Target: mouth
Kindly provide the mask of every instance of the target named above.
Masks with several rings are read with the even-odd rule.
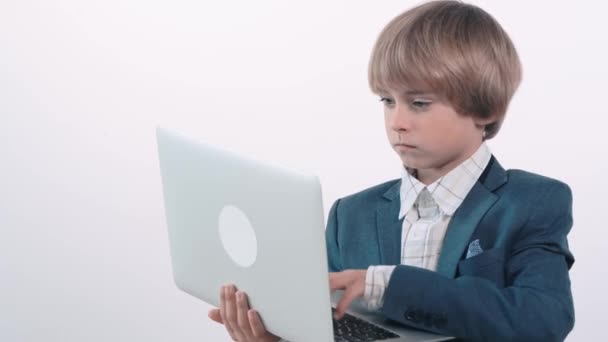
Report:
[[[397,148],[401,147],[399,148],[406,148],[411,149],[416,148],[416,146],[408,144],[400,143],[398,143],[393,145]]]

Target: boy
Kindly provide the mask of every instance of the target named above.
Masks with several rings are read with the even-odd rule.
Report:
[[[572,224],[570,188],[564,183],[520,170],[504,171],[484,142],[498,134],[510,101],[520,82],[522,69],[515,48],[507,35],[491,16],[477,7],[454,1],[435,1],[418,6],[393,19],[384,29],[376,42],[369,65],[369,81],[372,91],[380,96],[384,106],[386,131],[391,144],[403,163],[402,177],[337,200],[330,210],[326,232],[331,288],[346,290],[336,309],[336,318],[340,318],[353,299],[362,297],[370,308],[377,309],[388,318],[410,326],[473,341],[563,341],[574,325],[574,312],[568,272],[574,261],[566,239]],[[222,306],[210,312],[210,318],[225,323],[231,338],[240,341],[277,341],[277,337],[265,332],[257,314],[247,306],[246,296],[227,285],[222,291]]]

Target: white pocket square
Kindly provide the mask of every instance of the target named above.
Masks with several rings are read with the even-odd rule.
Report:
[[[483,248],[482,250],[479,239],[476,239],[469,244],[466,257],[467,259],[475,256],[482,253],[483,252]]]

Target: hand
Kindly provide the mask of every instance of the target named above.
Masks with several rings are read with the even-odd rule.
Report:
[[[340,272],[332,272],[329,274],[330,286],[331,291],[343,289],[344,293],[337,305],[334,317],[336,319],[341,319],[345,312],[355,298],[363,297],[365,289],[366,270],[348,270]]]
[[[267,332],[263,324],[257,311],[250,309],[248,304],[247,295],[241,291],[237,292],[234,285],[226,285],[222,287],[220,295],[221,299],[219,309],[213,309],[209,311],[209,316],[212,320],[225,326],[230,336],[234,341],[243,342],[277,342],[281,338]]]

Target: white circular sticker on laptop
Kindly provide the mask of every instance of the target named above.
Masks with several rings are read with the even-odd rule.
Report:
[[[255,232],[248,218],[244,212],[238,208],[232,205],[226,205],[221,211],[219,217],[219,235],[224,249],[234,262],[240,266],[245,267],[250,267],[255,262],[257,255],[257,240]]]

